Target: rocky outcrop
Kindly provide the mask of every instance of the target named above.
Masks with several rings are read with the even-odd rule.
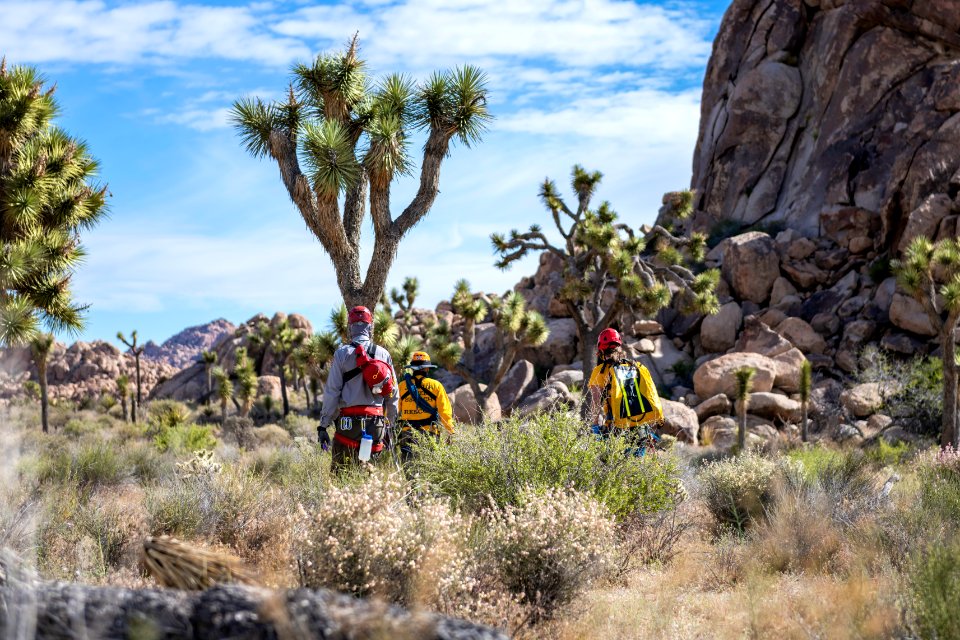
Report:
[[[505,640],[507,636],[492,629],[461,620],[425,613],[411,613],[399,607],[358,599],[328,591],[301,589],[280,591],[237,585],[217,586],[201,592],[90,586],[69,583],[5,584],[0,579],[0,637],[45,639],[82,637],[108,640],[143,637],[174,640],[211,640],[230,637],[252,640],[291,637],[303,639],[409,637],[440,640]]]
[[[178,370],[196,361],[203,351],[208,351],[222,339],[236,330],[235,326],[227,320],[221,318],[205,324],[187,328],[179,332],[159,345],[150,340],[144,346],[143,358],[160,361],[170,365]]]
[[[850,253],[859,254],[874,248],[894,247],[913,234],[955,233],[960,185],[960,157],[951,151],[960,145],[960,7],[955,0],[734,0],[723,19],[705,77],[699,138],[694,159],[695,222],[704,229],[723,219],[744,225],[782,223],[808,237],[825,236]],[[795,266],[799,273],[816,274],[816,265]]]
[[[116,394],[116,379],[123,373],[129,376],[131,393],[135,393],[135,360],[131,354],[121,352],[116,346],[104,341],[76,342],[68,347],[56,342],[50,353],[47,369],[50,398],[76,402],[95,399],[106,393]],[[24,382],[37,379],[37,372],[28,347],[0,349],[0,398],[10,398],[24,394]],[[176,368],[166,363],[141,358],[141,384],[144,397],[159,383],[176,372]]]

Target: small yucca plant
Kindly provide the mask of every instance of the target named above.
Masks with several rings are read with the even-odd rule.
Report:
[[[799,392],[801,400],[802,420],[801,435],[803,443],[808,441],[808,411],[812,380],[812,363],[808,360],[804,360],[801,369]]]

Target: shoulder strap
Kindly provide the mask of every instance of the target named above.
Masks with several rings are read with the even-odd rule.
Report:
[[[421,411],[430,415],[431,419],[437,419],[438,415],[438,411],[435,407],[431,407],[421,396],[418,387],[415,383],[409,372],[404,373],[404,379],[407,385],[407,389],[414,402]]]
[[[348,371],[343,373],[342,380],[344,384],[352,380],[362,373],[362,367],[357,366],[352,369]],[[349,344],[354,347],[355,351],[360,349],[360,344],[354,341]],[[371,342],[371,345],[375,347]]]

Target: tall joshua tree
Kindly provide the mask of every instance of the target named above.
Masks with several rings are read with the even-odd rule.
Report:
[[[90,155],[86,145],[55,126],[53,121],[58,111],[53,88],[45,89],[45,79],[31,67],[8,67],[4,58],[0,64],[0,245],[0,345],[25,344],[36,335],[41,324],[54,331],[74,331],[82,328],[84,307],[74,302],[69,287],[73,271],[85,254],[78,240],[80,232],[94,226],[105,214],[106,187],[92,183],[99,165]]]
[[[543,318],[539,313],[527,309],[525,300],[520,293],[512,292],[503,297],[493,296],[486,297],[471,292],[468,281],[462,280],[456,283],[452,303],[453,311],[463,319],[463,347],[455,340],[450,327],[444,321],[435,327],[430,334],[430,347],[436,360],[450,370],[462,376],[471,387],[480,407],[484,407],[488,399],[496,392],[514,361],[518,351],[524,346],[539,346],[548,338],[549,331]],[[497,329],[495,356],[488,375],[482,375],[476,357],[476,324],[489,316]]]
[[[212,376],[216,383],[216,389],[221,411],[221,424],[225,424],[227,416],[228,404],[232,397],[233,393],[233,385],[227,372],[221,367],[214,367],[212,370]]]
[[[706,236],[696,233],[685,236],[676,236],[659,224],[643,237],[619,221],[609,202],[602,202],[595,210],[589,207],[602,177],[600,172],[589,172],[577,164],[572,171],[571,186],[576,198],[575,206],[568,205],[560,196],[555,183],[548,179],[541,185],[539,195],[560,236],[560,243],[553,243],[539,225],[533,225],[525,232],[512,231],[509,235],[493,234],[491,238],[495,251],[499,254],[498,268],[505,269],[531,252],[548,251],[562,259],[564,284],[560,296],[577,326],[584,375],[588,377],[596,363],[595,345],[600,332],[611,326],[623,311],[628,310],[652,314],[672,302],[671,285],[678,290],[685,311],[713,314],[719,307],[715,291],[720,272],[709,270],[698,273],[694,270],[705,254]],[[687,195],[671,199],[672,215],[682,220],[692,211],[692,192],[681,192]]]
[[[235,353],[236,359],[234,370],[234,376],[236,380],[236,394],[240,404],[240,415],[244,418],[248,416],[255,400],[258,386],[258,377],[254,368],[254,363],[249,359],[246,348],[238,348]]]
[[[737,443],[739,452],[744,453],[746,446],[747,420],[747,414],[752,386],[752,382],[756,372],[755,368],[747,366],[737,369],[734,373],[736,380],[736,408],[739,421]]]
[[[469,65],[433,76],[419,85],[397,73],[371,84],[355,36],[344,51],[318,56],[311,64],[296,64],[287,100],[268,104],[254,97],[235,101],[231,117],[248,152],[259,158],[268,156],[277,163],[283,183],[306,224],[331,259],[343,299],[349,307],[360,304],[373,308],[380,298],[401,240],[430,210],[438,193],[441,165],[456,140],[467,146],[479,141],[488,121],[486,75]],[[408,151],[410,135],[417,129],[426,132],[417,193],[398,216],[391,211],[391,185],[398,176],[411,173],[413,163]],[[373,254],[365,275],[361,273],[361,231],[368,203],[374,231]]]
[[[399,307],[403,315],[404,320],[408,325],[410,321],[410,312],[417,297],[419,292],[419,280],[415,277],[407,277],[404,281],[401,290],[395,288],[391,289],[390,298]]]
[[[213,370],[217,362],[218,357],[216,352],[212,351],[203,351],[201,354],[201,361],[203,362],[206,375],[206,403],[210,404],[211,398],[213,391]]]
[[[47,373],[47,368],[49,356],[54,343],[54,336],[50,333],[45,333],[35,336],[31,342],[31,351],[37,368],[40,391],[41,415],[42,432],[47,433],[49,429],[48,411],[49,403]]]
[[[129,418],[127,401],[129,396],[129,378],[125,373],[118,376],[116,382],[118,395],[120,399],[122,410],[122,417],[125,423]]]
[[[272,332],[270,345],[274,354],[279,373],[284,417],[289,414],[289,405],[286,374],[286,365],[295,351],[302,343],[304,339],[303,333],[291,327],[287,319],[283,319]]]
[[[117,337],[120,342],[127,346],[134,357],[135,361],[135,375],[136,395],[131,403],[132,407],[132,414],[133,422],[136,423],[138,419],[138,413],[141,409],[142,399],[141,369],[140,364],[140,358],[144,350],[143,346],[138,344],[138,339],[137,330],[132,331],[130,340],[127,339],[122,332],[117,332]]]
[[[940,446],[957,448],[960,443],[960,433],[958,429],[958,371],[956,346],[958,325],[960,325],[960,238],[947,238],[935,243],[925,236],[919,236],[910,243],[901,260],[892,261],[892,265],[900,286],[920,303],[938,334],[942,355],[944,380],[943,385],[943,417]]]

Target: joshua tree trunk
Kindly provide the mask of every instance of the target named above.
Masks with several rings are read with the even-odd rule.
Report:
[[[808,402],[804,400],[801,404],[802,418],[801,436],[803,442],[808,442],[809,437],[808,428]]]
[[[221,425],[224,425],[227,418],[228,408],[228,398],[223,398],[220,403],[221,405]]]
[[[206,396],[205,404],[210,405],[213,391],[213,385],[212,366],[208,364],[206,367],[206,375],[207,379]]]
[[[737,401],[737,410],[739,421],[737,440],[738,448],[740,453],[745,452],[747,425],[747,401],[743,399]]]
[[[127,422],[129,418],[127,400],[127,396],[121,396],[122,417],[124,422]]]
[[[46,434],[49,430],[48,411],[48,391],[47,368],[45,360],[44,362],[38,362],[38,374],[40,390],[41,414],[42,431]]]
[[[283,408],[283,416],[286,417],[289,413],[289,409],[288,394],[287,390],[285,368],[282,362],[278,366],[279,371],[279,375]]]
[[[140,363],[140,352],[136,351],[134,352],[135,359],[136,391],[136,401],[133,405],[133,422],[137,423],[139,411],[141,407],[142,401],[141,374]]]
[[[943,398],[943,422],[941,438],[941,447],[949,446],[956,449],[958,445],[957,418],[957,398],[958,372],[956,362],[956,327],[949,323],[941,331],[940,341],[943,354],[944,375]]]

